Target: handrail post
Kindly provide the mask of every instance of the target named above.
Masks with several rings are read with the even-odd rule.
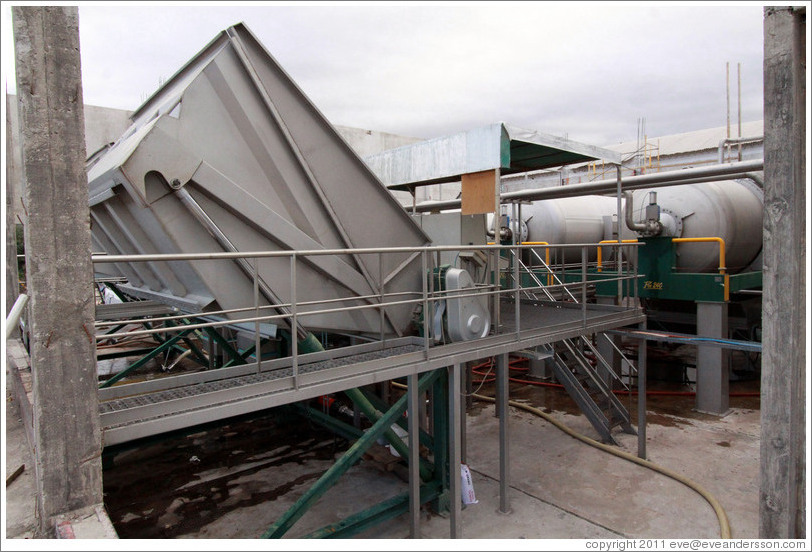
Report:
[[[290,257],[290,264],[291,314],[292,318],[291,323],[291,333],[292,375],[293,375],[294,389],[298,392],[298,337],[296,331],[298,325],[297,306],[296,265],[296,259],[297,253],[293,250]]]
[[[421,251],[422,275],[423,273],[422,284],[423,310],[423,323],[424,345],[425,358],[428,359],[429,351],[429,321],[430,315],[428,297],[428,280],[430,277],[427,264],[427,253],[425,249]]]
[[[583,326],[586,327],[586,317],[587,287],[587,246],[581,246],[581,255],[582,285],[581,284],[582,291],[581,296]]]
[[[256,319],[255,324],[255,351],[257,367],[257,374],[261,373],[261,341],[260,336],[259,303],[259,284],[258,270],[259,258],[254,258],[253,271],[253,283],[254,299],[255,315]]]

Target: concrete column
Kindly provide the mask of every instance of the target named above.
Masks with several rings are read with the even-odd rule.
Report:
[[[14,212],[14,192],[16,186],[14,180],[14,157],[12,136],[11,111],[11,105],[8,94],[6,100],[7,109],[6,120],[6,246],[6,302],[5,315],[8,315],[19,294],[19,286],[16,244],[16,222]],[[14,337],[20,333],[15,330]]]
[[[33,383],[33,400],[36,464],[41,530],[50,531],[52,517],[102,503],[101,437],[98,405],[94,331],[94,303],[89,211],[85,159],[84,119],[77,7],[70,7],[12,6],[24,180],[28,220],[25,230]]]
[[[721,415],[726,413],[729,408],[729,367],[728,362],[729,350],[719,347],[699,345],[697,349],[696,404],[696,409],[701,412]],[[697,336],[721,339],[728,339],[728,303],[697,302]]]
[[[805,241],[806,167],[805,126],[806,10],[802,7],[764,7],[764,173],[763,326],[761,397],[761,466],[759,538],[778,539],[806,539],[805,424],[805,377],[807,369],[805,354],[807,334],[805,305],[806,287],[805,270],[807,245]]]
[[[601,355],[610,365],[613,371],[617,374],[622,374],[622,360],[618,352],[605,337],[609,337],[618,349],[621,348],[622,342],[620,336],[606,336],[598,335],[596,348]],[[614,297],[596,296],[596,304],[617,305],[617,299]]]

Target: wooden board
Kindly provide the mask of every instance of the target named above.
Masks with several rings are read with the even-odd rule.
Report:
[[[493,213],[495,208],[495,200],[496,170],[478,172],[462,175],[461,198],[461,213],[465,215]]]

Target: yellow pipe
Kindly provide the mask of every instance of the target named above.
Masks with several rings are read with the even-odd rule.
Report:
[[[724,282],[724,300],[729,301],[729,276],[726,272],[725,260],[725,250],[726,248],[724,239],[717,237],[699,237],[697,238],[673,238],[671,242],[678,243],[694,243],[715,242],[719,244],[719,273],[723,276]]]
[[[602,250],[603,244],[617,244],[619,240],[603,240],[599,242],[597,252],[597,271],[602,273]],[[621,244],[622,243],[635,243],[639,241],[636,239],[632,239],[630,240],[622,240]]]

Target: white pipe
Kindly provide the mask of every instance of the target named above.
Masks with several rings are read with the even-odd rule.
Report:
[[[685,169],[634,176],[629,176],[622,179],[622,190],[661,187],[728,179],[745,178],[745,173],[763,170],[763,159],[754,160]],[[617,178],[546,188],[536,188],[503,193],[501,197],[503,203],[522,200],[530,201],[587,195],[609,194],[616,191]],[[416,212],[439,211],[460,208],[461,200],[455,199],[427,204],[417,204]]]
[[[6,339],[9,339],[16,328],[20,318],[29,299],[29,296],[25,294],[20,294],[14,304],[6,319]]]
[[[748,137],[732,138],[728,137],[721,140],[718,147],[718,160],[719,164],[724,163],[724,149],[726,145],[731,144],[741,144],[746,143],[759,142],[764,140],[764,136],[758,136],[756,137]]]

